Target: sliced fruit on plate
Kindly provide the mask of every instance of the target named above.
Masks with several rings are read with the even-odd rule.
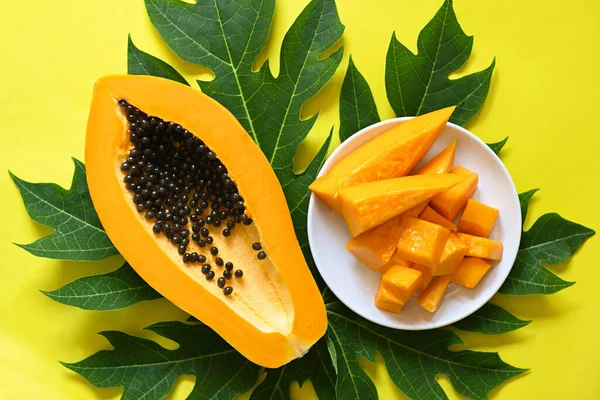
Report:
[[[467,288],[474,288],[488,271],[491,267],[493,265],[489,262],[480,258],[474,257],[466,257],[455,270],[451,277],[451,282],[461,285]]]
[[[502,259],[503,247],[503,243],[489,239],[470,235],[461,233],[458,233],[459,238],[468,246],[466,256],[484,258],[498,261]]]
[[[444,276],[440,276],[433,281],[418,297],[418,302],[421,307],[428,311],[433,313],[439,309],[443,300],[448,286],[451,278],[448,274]]]
[[[477,188],[478,182],[478,174],[477,174],[459,166],[453,169],[451,175],[455,175],[461,178],[461,182],[444,192],[431,199],[429,205],[447,219],[451,221],[455,219],[456,217],[465,206],[468,200],[473,194]]]
[[[455,107],[453,106],[422,115],[401,123],[372,139],[349,154],[335,164],[331,170],[313,182],[309,187],[312,191],[337,213],[341,216],[341,210],[338,200],[338,192],[344,188],[358,185],[364,183],[404,176],[408,174],[418,163],[431,147],[440,134],[454,111]]]
[[[359,235],[348,242],[346,247],[353,255],[370,268],[374,270],[378,270],[387,263],[389,262],[396,249],[402,226],[404,220],[410,217],[416,217],[421,211],[426,203],[421,203],[402,214],[374,228]]]
[[[418,270],[399,265],[393,265],[381,276],[381,284],[387,291],[391,293],[401,301],[404,303],[412,297],[421,286],[421,281],[422,273]]]
[[[458,265],[461,263],[469,247],[453,232],[451,232],[443,251],[438,266],[431,271],[434,276],[445,275],[449,275],[453,273]]]
[[[354,237],[377,226],[402,213],[430,199],[437,194],[445,191],[463,180],[462,176],[455,174],[442,174],[440,175],[428,175],[410,176],[361,184],[341,190],[339,198],[345,220],[351,234]]]
[[[428,206],[426,206],[423,210],[419,216],[419,219],[440,225],[452,231],[456,231],[457,227],[456,225]]]
[[[469,199],[465,209],[458,223],[458,228],[460,232],[476,236],[484,237],[488,237],[493,228],[499,213],[499,210],[474,200]]]
[[[397,249],[398,256],[404,259],[427,267],[434,271],[437,268],[446,243],[450,235],[450,230],[435,224],[415,218],[409,218],[403,226]]]
[[[327,320],[323,299],[307,265],[297,240],[283,191],[267,159],[233,115],[214,100],[197,90],[173,81],[154,77],[129,75],[104,77],[95,85],[86,138],[87,181],[93,202],[103,226],[114,245],[141,277],[166,298],[213,329],[250,361],[269,368],[275,368],[303,355],[326,332]]]
[[[413,173],[413,175],[430,174],[438,174],[449,173],[453,167],[457,142],[457,140],[455,140],[432,159],[425,164],[423,166]]]
[[[379,288],[374,300],[374,303],[379,309],[393,313],[400,313],[404,304],[404,303],[389,291],[387,290],[380,284]]]

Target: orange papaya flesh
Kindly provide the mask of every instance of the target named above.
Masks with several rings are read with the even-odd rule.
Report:
[[[468,246],[466,256],[484,258],[498,261],[502,259],[503,248],[503,244],[500,242],[485,238],[470,235],[461,233],[458,233],[458,237]]]
[[[433,313],[439,309],[443,300],[449,284],[451,277],[447,275],[437,277],[420,295],[419,295],[417,299],[420,306],[426,310]]]
[[[368,231],[364,232],[351,240],[347,243],[346,248],[357,258],[367,266],[373,270],[378,270],[388,263],[395,251],[403,223],[407,218],[416,216],[422,211],[423,207],[426,203],[421,203],[402,214]]]
[[[95,86],[86,137],[87,182],[95,208],[110,239],[139,275],[166,298],[213,329],[250,361],[269,368],[275,368],[303,355],[324,333],[327,326],[326,313],[322,298],[305,261],[297,241],[283,192],[268,161],[232,114],[214,100],[190,87],[164,79],[146,76],[111,76],[100,79]],[[195,194],[230,194],[239,204],[236,208],[246,215],[233,225],[227,235],[224,231],[230,218],[223,220],[220,227],[205,225],[214,243],[200,247],[192,220],[204,219],[210,210],[196,211],[191,202]],[[162,172],[167,165],[189,171],[181,187],[177,184],[171,187],[149,176]],[[223,262],[230,262],[244,274],[225,281],[228,289],[223,289],[211,273],[227,271]],[[221,174],[222,189],[200,183],[192,172],[201,170]],[[180,213],[167,218],[166,214],[175,211],[167,202],[168,198],[171,203],[181,202]],[[140,168],[141,152],[154,164]],[[263,253],[259,256],[250,246],[260,241]],[[210,273],[205,270],[199,256],[199,252],[210,266]],[[185,167],[178,159],[189,156],[190,160]],[[150,193],[139,192],[143,183]],[[233,197],[233,187],[237,188],[239,199]],[[204,209],[198,197],[195,207]],[[179,216],[179,229],[175,227],[175,216]],[[142,197],[136,200],[134,191]],[[163,219],[157,222],[160,211]]]
[[[398,265],[406,267],[410,267],[414,264],[413,263],[404,259],[399,256],[397,250],[392,256],[388,263],[387,263],[379,269],[379,272],[383,274],[393,266]]]
[[[367,183],[347,188],[340,191],[339,199],[342,209],[344,218],[351,234],[354,237],[428,200],[437,194],[446,190],[461,181],[462,177],[452,174],[442,174],[440,175],[428,175],[410,176]]]
[[[411,264],[409,267],[416,270],[421,271],[422,275],[421,276],[421,284],[419,290],[422,291],[426,289],[432,280],[433,276],[431,272],[431,269],[422,265],[416,264]]]
[[[492,266],[491,262],[475,257],[466,257],[459,265],[451,276],[451,282],[461,285],[467,288],[474,288],[480,281]]]
[[[485,237],[487,238],[491,232],[498,216],[499,210],[469,198],[465,209],[458,223],[458,228],[460,232],[476,236]]]
[[[458,140],[454,140],[454,141],[423,166],[413,173],[413,175],[430,174],[441,174],[448,173],[452,170],[454,163],[457,141]]]
[[[430,207],[426,206],[423,210],[419,216],[419,219],[440,225],[452,231],[457,231],[457,226],[453,223],[438,213]]]
[[[379,288],[374,300],[374,303],[379,309],[393,313],[400,313],[403,307],[404,303],[393,294],[389,291],[381,284],[380,284]]]
[[[449,275],[453,273],[458,265],[461,263],[469,247],[453,232],[451,232],[443,251],[438,265],[435,269],[431,269],[434,276],[445,275]]]
[[[477,188],[478,182],[478,175],[461,167],[455,167],[451,174],[462,178],[462,181],[448,190],[438,195],[431,199],[429,205],[448,220],[454,220],[456,217],[465,206],[468,200],[473,194]]]
[[[429,150],[442,131],[455,109],[453,106],[419,116],[401,123],[372,139],[349,154],[335,164],[330,171],[320,177],[309,186],[310,190],[320,198],[340,216],[342,212],[337,199],[339,191],[344,188],[358,185],[364,183],[404,176],[409,173]]]
[[[450,231],[444,227],[414,218],[411,218],[407,220],[402,229],[402,233],[398,242],[397,249],[398,256],[404,259],[427,267],[434,271],[438,267],[442,253],[450,235]]]
[[[418,270],[399,265],[393,265],[381,276],[381,284],[387,291],[391,293],[404,303],[412,297],[421,286],[421,279],[422,273]]]

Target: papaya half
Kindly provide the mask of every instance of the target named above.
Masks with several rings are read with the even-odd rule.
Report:
[[[275,368],[303,355],[325,332],[327,325],[324,303],[297,241],[283,191],[268,161],[233,115],[217,102],[196,90],[175,82],[150,76],[109,76],[100,79],[95,86],[87,130],[85,156],[90,194],[103,226],[115,246],[141,277],[171,302],[209,326],[252,362],[265,367]]]

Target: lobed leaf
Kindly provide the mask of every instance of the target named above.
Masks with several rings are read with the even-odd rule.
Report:
[[[500,141],[501,142],[491,143],[487,144],[497,156],[500,152],[508,141],[509,137],[507,135],[507,137]]]
[[[147,284],[126,262],[118,269],[107,274],[84,277],[71,282],[57,290],[43,293],[52,299],[63,304],[77,307],[88,310],[104,311],[121,309],[135,304],[139,302],[161,298],[162,296]]]
[[[67,190],[55,184],[49,183],[33,183],[27,182],[9,173],[20,192],[27,212],[32,219],[41,224],[54,228],[56,231],[30,244],[17,244],[22,248],[36,256],[64,260],[89,261],[98,261],[118,253],[108,237],[101,224],[90,197],[86,180],[84,164],[73,158],[75,166],[71,187]]]
[[[468,59],[471,53],[474,37],[465,35],[454,13],[452,0],[445,0],[441,8],[420,33],[417,41],[418,53],[414,54],[393,35],[390,43],[387,56],[385,79],[388,99],[397,116],[416,116],[455,104],[457,107],[450,120],[459,125],[463,125],[471,119],[481,107],[488,93],[495,62],[495,59],[487,69],[456,79],[448,79],[449,75],[460,68]]]
[[[541,216],[534,224],[529,231],[523,232],[517,258],[507,279],[498,292],[511,295],[552,294],[575,284],[563,280],[544,267],[542,263],[556,264],[568,261],[579,247],[590,237],[596,233],[592,229],[564,219],[555,212]]]
[[[502,308],[491,303],[487,303],[474,313],[467,317],[453,324],[453,326],[461,330],[486,334],[499,334],[513,331],[528,325],[532,321],[527,321],[521,320]]]
[[[316,343],[306,355],[279,368],[272,370],[267,370],[267,378],[251,393],[250,400],[290,400],[290,384],[295,381],[302,385],[305,381],[310,380],[320,400],[335,399],[335,392],[336,372],[333,368],[331,358],[327,348],[326,339],[324,337]]]
[[[116,331],[101,332],[115,350],[102,350],[84,360],[74,363],[63,363],[63,365],[84,377],[96,387],[103,388],[123,386],[124,390],[122,400],[144,400],[164,398],[171,389],[177,378],[182,375],[196,375],[196,383],[188,399],[218,399],[229,400],[251,388],[256,380],[260,368],[249,362],[207,326],[201,324],[189,325],[179,322],[163,322],[148,326],[146,329],[179,343],[177,350],[168,350],[151,340],[140,338]]]
[[[380,121],[380,119],[371,90],[367,82],[355,65],[351,56],[342,86],[340,96],[340,141],[344,141],[362,129]]]
[[[188,84],[184,77],[173,67],[162,60],[142,51],[135,46],[131,38],[131,34],[128,38],[128,53],[127,57],[128,61],[128,69],[127,73],[131,75],[147,75],[159,77],[179,82],[188,86]]]
[[[357,316],[338,301],[328,304],[329,335],[333,340],[337,350],[338,382],[336,389],[337,398],[346,399],[372,399],[377,398],[374,386],[360,366],[358,359],[359,355],[373,362],[375,351],[379,351],[383,357],[392,380],[408,397],[418,399],[447,399],[446,395],[436,380],[438,373],[447,376],[460,394],[471,399],[486,399],[489,392],[509,379],[526,371],[525,369],[515,368],[503,362],[497,353],[475,352],[467,350],[457,351],[448,350],[449,346],[463,343],[456,333],[439,329],[426,331],[414,332],[391,329],[377,326]]]

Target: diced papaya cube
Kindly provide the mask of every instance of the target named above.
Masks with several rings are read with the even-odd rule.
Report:
[[[451,282],[459,284],[467,288],[474,288],[479,282],[491,267],[491,263],[480,258],[472,257],[466,257],[457,268],[451,277]]]
[[[437,278],[418,296],[418,302],[421,307],[430,312],[434,312],[438,310],[442,302],[444,297],[451,278],[448,274]]]
[[[400,313],[404,304],[404,303],[391,293],[387,290],[380,284],[378,291],[375,297],[374,303],[379,309],[393,313]]]
[[[416,264],[412,264],[411,263],[410,268],[415,269],[421,271],[422,274],[421,279],[421,285],[419,289],[421,291],[425,290],[433,279],[433,276],[430,269],[429,268],[422,265]]]
[[[461,263],[468,249],[468,247],[455,233],[451,232],[443,251],[437,268],[431,270],[434,276],[445,275],[449,275],[453,273],[458,265]]]
[[[393,266],[398,265],[406,267],[410,267],[414,264],[413,263],[404,259],[399,256],[397,251],[395,251],[388,263],[383,266],[379,269],[379,272],[384,273],[388,270]]]
[[[450,234],[449,230],[439,225],[413,218],[410,218],[404,223],[398,244],[397,249],[398,256],[404,259],[433,269],[437,268],[444,248]]]
[[[458,233],[459,238],[468,246],[466,256],[473,257],[477,257],[487,259],[496,260],[498,261],[502,259],[503,245],[502,243],[489,239],[470,235],[462,233]]]
[[[426,206],[423,210],[419,216],[419,219],[440,225],[452,231],[457,231],[457,226],[450,221],[428,206]]]
[[[499,213],[499,210],[474,200],[469,199],[465,209],[458,223],[458,227],[461,232],[482,237],[488,237],[494,225]]]
[[[347,243],[346,248],[358,259],[367,266],[373,270],[378,270],[388,262],[396,250],[397,243],[400,235],[403,219],[402,215],[390,220],[383,224],[363,233],[352,239]]]
[[[420,287],[421,283],[421,272],[417,270],[402,266],[398,265],[390,267],[382,276],[381,281],[381,286],[398,298],[403,303],[410,299]]]
[[[432,159],[416,171],[415,171],[413,175],[428,174],[436,174],[449,173],[453,167],[455,155],[457,140],[455,140]]]
[[[339,193],[339,199],[344,218],[351,234],[354,237],[379,225],[430,199],[437,194],[445,191],[462,180],[461,176],[454,174],[442,174],[440,175],[428,175],[410,176],[367,183],[343,189]]]
[[[478,175],[468,170],[461,167],[455,167],[451,174],[456,175],[461,178],[461,182],[442,193],[432,198],[429,205],[447,219],[450,220],[454,220],[459,213],[465,206],[468,200],[473,194],[477,188],[478,182]]]
[[[359,235],[348,242],[346,246],[349,251],[362,262],[370,268],[374,270],[378,270],[391,261],[390,259],[395,252],[403,223],[408,217],[415,217],[422,211],[426,204],[426,201],[410,209],[404,213],[370,230]]]
[[[338,198],[338,193],[341,189],[373,181],[395,178],[407,175],[419,162],[423,156],[427,153],[446,125],[456,107],[452,106],[425,114],[401,123],[382,133],[356,149],[336,163],[331,170],[317,179],[308,188],[319,197],[337,213],[342,216]]]

